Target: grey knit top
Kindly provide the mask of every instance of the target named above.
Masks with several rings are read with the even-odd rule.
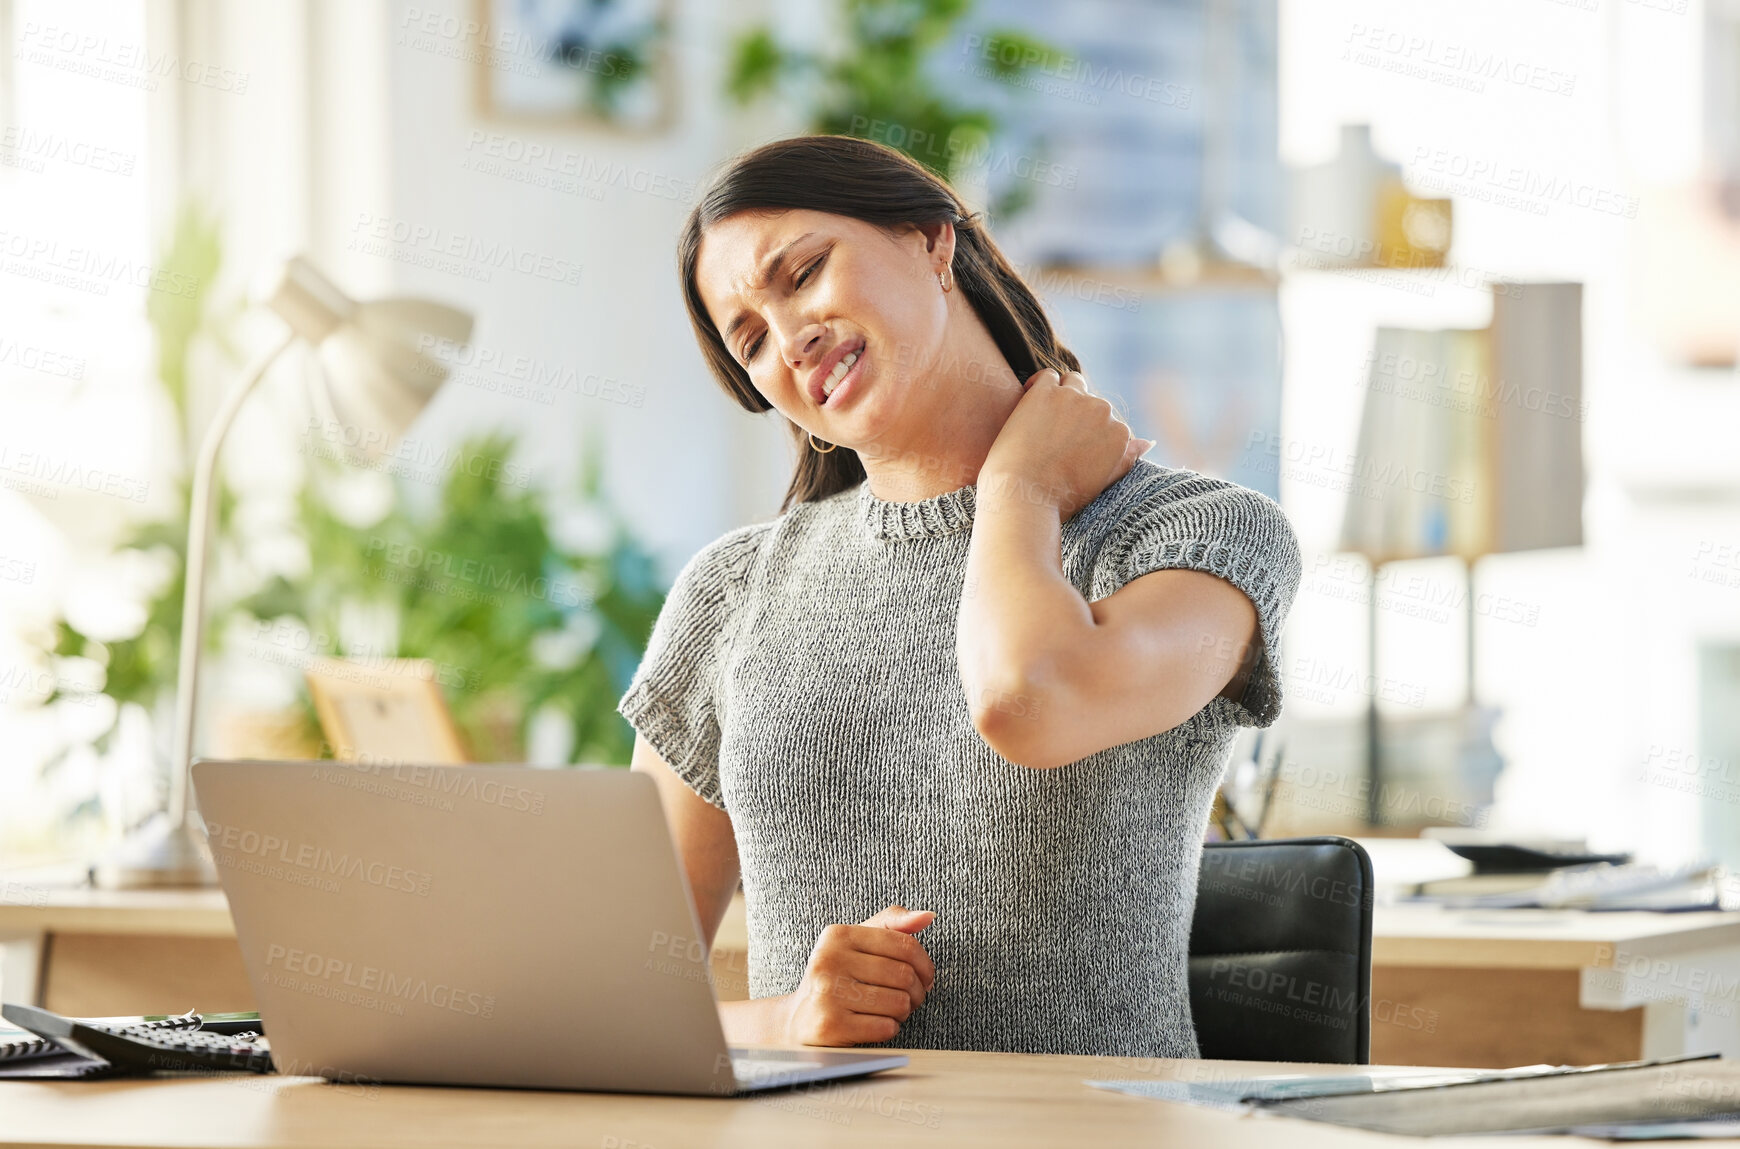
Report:
[[[881,501],[864,484],[726,534],[693,557],[679,573],[619,710],[696,793],[730,815],[741,862],[748,920],[750,996],[782,995],[796,989],[819,933],[829,923],[856,923],[894,903],[937,914],[918,937],[937,965],[934,990],[889,1045],[901,1047],[1173,1057],[1198,1055],[1188,999],[1187,952],[1200,852],[1210,806],[1238,726],[1270,725],[1280,712],[1279,634],[1301,578],[1297,540],[1279,507],[1265,495],[1222,481],[1141,461],[1062,527],[1063,574],[1092,602],[1147,572],[1173,567],[1213,572],[1241,588],[1258,610],[1262,655],[1241,702],[1219,696],[1179,727],[1045,771],[1013,764],[989,748],[973,727],[955,656],[956,625],[976,499],[972,486],[916,502]]]

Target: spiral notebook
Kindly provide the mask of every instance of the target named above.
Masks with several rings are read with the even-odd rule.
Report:
[[[111,1067],[107,1062],[67,1051],[54,1042],[0,1021],[0,1079],[82,1078],[100,1075]],[[146,1022],[139,1018],[103,1018],[90,1020],[103,1025],[143,1025],[153,1030],[198,1029],[202,1021],[196,1013]]]

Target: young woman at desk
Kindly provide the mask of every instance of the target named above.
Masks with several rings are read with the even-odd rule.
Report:
[[[1028,288],[947,184],[889,148],[851,138],[809,137],[772,143],[737,159],[704,192],[679,241],[680,275],[690,318],[713,375],[743,408],[780,413],[802,454],[779,518],[725,533],[681,570],[620,710],[639,731],[633,765],[656,779],[709,944],[741,877],[747,902],[751,1000],[721,1006],[730,1041],[1196,1057],[1185,960],[1200,854],[1210,803],[1239,725],[1268,725],[1279,713],[1278,638],[1301,573],[1295,535],[1273,501],[1239,486],[1141,460],[1146,447],[1089,387]]]

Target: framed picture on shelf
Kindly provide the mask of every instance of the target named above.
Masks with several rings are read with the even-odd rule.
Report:
[[[431,661],[414,659],[372,660],[366,663],[319,658],[305,672],[324,737],[336,758],[342,761],[428,765],[459,765],[470,760],[436,680],[436,667]]]
[[[669,127],[675,104],[674,80],[668,58],[670,0],[474,0],[476,16],[475,55],[477,102],[483,117],[547,127],[587,126],[629,133],[653,133]]]

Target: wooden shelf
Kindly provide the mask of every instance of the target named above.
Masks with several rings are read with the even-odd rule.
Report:
[[[1272,291],[1279,285],[1280,278],[1273,272],[1243,264],[1213,263],[1204,265],[1200,273],[1189,281],[1167,276],[1158,265],[1042,265],[1033,269],[1022,269],[1032,285],[1046,292],[1055,291],[1059,284],[1079,295],[1079,289],[1091,285],[1102,285],[1138,289],[1145,293],[1178,293],[1202,290],[1246,289]]]

